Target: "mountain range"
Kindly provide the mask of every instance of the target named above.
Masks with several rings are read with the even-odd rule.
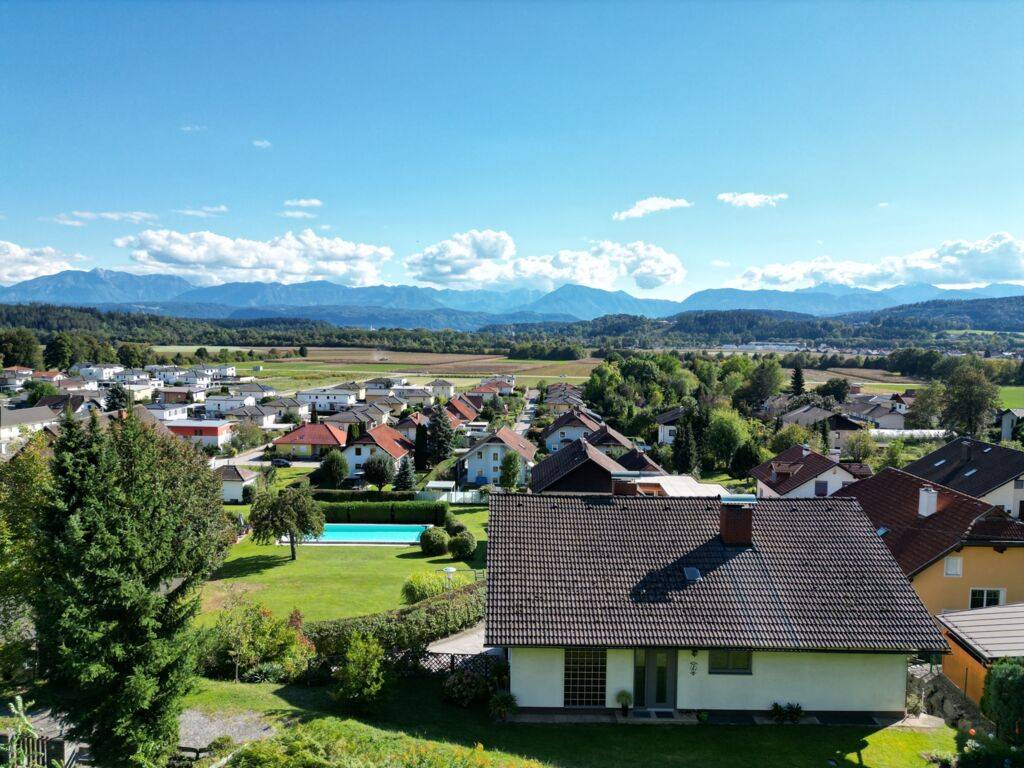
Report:
[[[997,283],[980,288],[949,290],[918,282],[876,291],[829,284],[794,291],[722,289],[701,290],[680,301],[638,298],[628,293],[568,284],[549,292],[527,288],[498,291],[482,289],[464,291],[404,285],[349,287],[322,280],[295,284],[238,282],[198,288],[180,277],[136,274],[98,268],[88,271],[66,271],[21,282],[0,290],[0,303],[48,303],[201,318],[293,317],[319,319],[339,325],[444,328],[469,331],[487,325],[588,320],[607,315],[633,315],[650,318],[666,318],[683,312],[732,309],[797,312],[822,317],[879,310],[926,301],[1000,298],[1024,296],[1024,286]]]

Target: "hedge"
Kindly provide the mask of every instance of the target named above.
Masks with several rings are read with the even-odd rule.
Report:
[[[313,497],[316,501],[331,502],[360,501],[367,502],[371,501],[380,502],[405,502],[415,500],[416,491],[351,490],[347,489],[313,489]]]
[[[304,632],[316,648],[318,662],[327,665],[343,656],[351,637],[357,633],[374,637],[383,647],[392,662],[413,662],[421,658],[430,643],[471,627],[484,619],[485,582],[480,581],[399,609],[353,618],[305,623]]]
[[[325,516],[325,521],[329,523],[382,523],[427,524],[443,526],[448,512],[448,504],[444,502],[424,501],[412,501],[408,502],[318,502]]]

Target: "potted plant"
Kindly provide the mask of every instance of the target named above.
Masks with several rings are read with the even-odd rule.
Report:
[[[509,716],[515,713],[518,709],[515,696],[509,692],[497,692],[490,698],[489,708],[491,716],[503,722],[505,722]]]
[[[615,700],[620,705],[622,717],[627,717],[629,708],[633,703],[633,698],[631,693],[626,690],[620,690],[616,695]]]

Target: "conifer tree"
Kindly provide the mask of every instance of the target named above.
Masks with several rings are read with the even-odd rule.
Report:
[[[428,432],[427,427],[422,424],[416,426],[414,456],[416,470],[422,472],[426,470],[429,465]],[[437,409],[434,414],[434,418],[447,418],[441,409]]]
[[[673,460],[675,471],[682,474],[688,474],[699,477],[699,460],[698,451],[692,428],[689,422],[685,422],[682,427],[677,429],[673,444]]]
[[[104,404],[104,410],[109,411],[116,411],[127,410],[130,405],[130,397],[126,388],[120,383],[115,383],[107,392]]]
[[[228,522],[221,508],[219,484],[202,455],[186,442],[158,435],[132,415],[102,431],[94,414],[88,427],[66,417],[53,448],[52,485],[38,514],[34,559],[38,582],[32,596],[41,675],[57,710],[66,718],[73,736],[89,743],[98,766],[139,768],[163,765],[177,746],[179,714],[195,670],[195,636],[189,625],[199,608],[198,587],[220,561],[227,544]]]
[[[453,451],[455,438],[454,431],[448,418],[444,413],[439,413],[435,418],[431,419],[427,435],[427,452],[430,463],[435,465],[447,459]]]
[[[794,366],[791,378],[791,392],[793,396],[799,396],[805,392],[805,384],[804,375],[802,367],[798,362]]]
[[[412,463],[409,460],[408,454],[402,460],[393,484],[395,490],[406,491],[412,490],[415,485],[415,475]]]

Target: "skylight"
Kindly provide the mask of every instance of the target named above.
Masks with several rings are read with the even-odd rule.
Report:
[[[983,453],[987,453],[991,451],[992,449],[992,447],[990,446],[983,449]]]
[[[964,473],[964,477],[969,477],[976,473],[977,469],[975,468],[971,468],[973,469],[970,469]]]
[[[876,535],[882,537],[886,535],[889,531],[888,527],[881,526],[876,531]]]
[[[687,581],[693,583],[701,580],[701,573],[699,569],[695,567],[684,567],[684,576]]]
[[[941,459],[937,461],[936,461],[933,466],[938,467],[945,463],[947,459]]]

